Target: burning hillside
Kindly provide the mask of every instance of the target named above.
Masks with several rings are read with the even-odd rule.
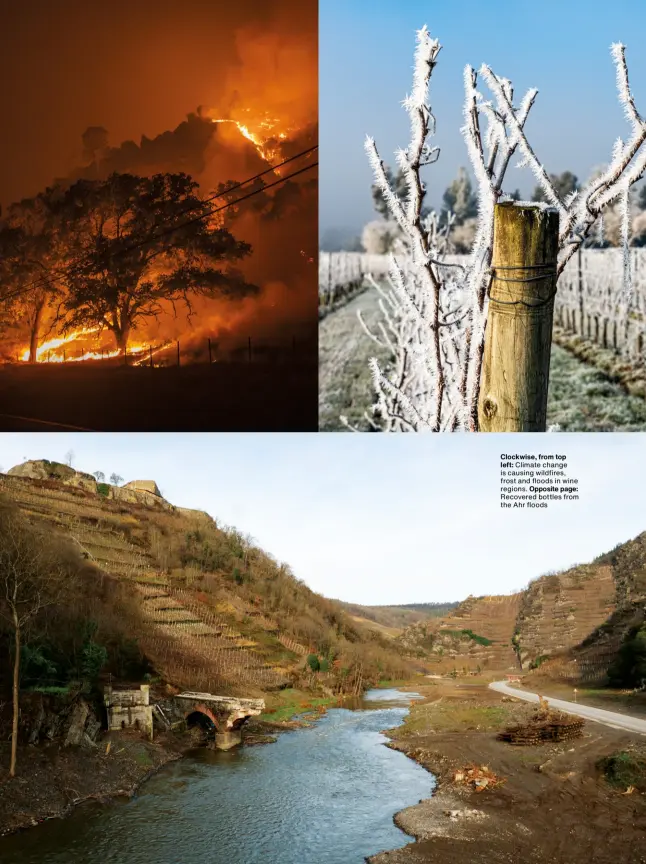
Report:
[[[133,364],[163,362],[170,347],[184,363],[197,358],[224,359],[249,345],[285,347],[315,339],[317,318],[314,262],[317,248],[317,104],[316,3],[308,13],[288,0],[282,0],[257,13],[262,25],[259,30],[252,14],[233,28],[227,67],[219,63],[217,98],[168,130],[112,146],[107,128],[89,125],[82,137],[82,153],[75,168],[32,197],[9,206],[0,225],[0,304],[6,331],[2,360],[14,362],[54,362],[107,361],[127,355]],[[203,94],[201,82],[195,82],[195,95]]]

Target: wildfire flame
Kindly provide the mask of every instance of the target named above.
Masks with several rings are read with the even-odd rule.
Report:
[[[65,347],[71,342],[81,339],[98,331],[99,327],[89,329],[76,331],[65,336],[56,337],[44,342],[37,348],[36,357],[36,362],[43,362],[47,360],[49,354],[49,359],[62,362],[65,356]],[[28,346],[22,353],[19,358],[22,361],[28,361],[30,351]],[[78,357],[70,358],[75,360],[82,359]]]
[[[118,349],[88,350],[76,355],[67,352],[67,348],[73,343],[79,340],[84,340],[100,331],[99,327],[78,330],[64,336],[50,339],[39,346],[36,353],[36,362],[42,363],[47,362],[77,362],[95,359],[107,359],[115,357],[120,353]],[[128,347],[128,355],[134,357],[145,353],[147,359],[151,353],[154,355],[169,343],[165,343],[154,348],[147,344],[141,343],[131,343]],[[26,347],[19,356],[19,361],[29,362],[29,347]],[[137,363],[141,363],[145,360],[138,360]]]
[[[269,140],[286,140],[289,132],[294,131],[290,128],[279,130],[282,121],[278,119],[266,116],[254,122],[245,117],[245,122],[230,118],[222,118],[210,117],[212,123],[231,123],[235,125],[243,136],[253,143],[259,154],[264,160],[269,162],[275,159],[278,155],[277,149],[268,145]],[[244,111],[249,112],[249,108]]]
[[[212,123],[227,123],[235,125],[241,134],[252,143],[263,160],[271,163],[281,158],[276,142],[286,140],[297,128],[289,125],[283,120],[271,117],[265,112],[262,117],[251,118],[251,108],[239,109],[242,119],[209,117]],[[35,361],[39,363],[48,362],[60,363],[107,359],[119,356],[120,352],[117,348],[82,351],[82,345],[73,350],[82,352],[74,354],[71,345],[80,340],[84,342],[101,331],[100,326],[78,330],[65,335],[52,338],[39,345],[36,351]],[[132,357],[133,365],[145,365],[151,357],[169,346],[170,341],[165,341],[155,347],[148,344],[129,344],[127,351],[128,357]],[[20,354],[18,359],[23,362],[30,362],[30,350],[28,345]]]

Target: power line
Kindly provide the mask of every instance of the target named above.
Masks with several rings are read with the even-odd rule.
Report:
[[[142,247],[177,230],[200,221],[278,185],[317,166],[319,162],[314,162],[295,172],[279,179],[218,208],[212,208],[194,219],[170,227],[164,231],[150,236],[137,243],[113,253],[109,257],[109,261]],[[230,193],[293,161],[318,149],[318,144],[259,173],[203,200],[199,203],[181,211],[179,215],[183,215],[196,209],[205,203],[221,198]],[[22,294],[39,285],[49,285],[56,281],[56,277],[49,277],[42,276],[25,286],[0,298],[0,303]],[[62,268],[56,271],[59,275],[71,276],[84,267],[82,263],[71,269]]]
[[[180,216],[199,208],[201,204],[207,203],[217,199],[268,174],[272,173],[276,170],[293,161],[318,149],[318,145],[315,145],[307,149],[286,159],[274,166],[270,167],[248,179],[234,184],[218,193],[204,199],[198,204],[193,205],[175,215]]]

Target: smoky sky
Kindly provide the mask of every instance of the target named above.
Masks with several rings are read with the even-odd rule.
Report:
[[[199,106],[226,111],[233,102],[290,116],[301,126],[317,120],[317,0],[180,0],[111,0],[107,3],[84,0],[25,0],[19,3],[3,0],[0,6],[0,109],[3,129],[0,138],[0,202],[3,206],[36,193],[58,178],[68,176],[85,162],[82,135],[90,127],[107,129],[112,147],[130,140],[140,146],[142,136],[152,139],[178,127]]]

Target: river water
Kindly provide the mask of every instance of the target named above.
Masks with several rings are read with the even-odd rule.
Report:
[[[354,709],[332,709],[311,728],[280,734],[276,743],[222,752],[202,748],[167,766],[141,787],[138,796],[126,802],[104,805],[82,805],[66,820],[52,820],[26,832],[0,839],[0,861],[4,864],[86,864],[89,860],[109,864],[329,864],[361,864],[368,855],[402,846],[412,840],[393,824],[394,813],[432,795],[433,776],[399,752],[386,748],[382,731],[402,723],[413,695],[394,690],[369,691]]]

